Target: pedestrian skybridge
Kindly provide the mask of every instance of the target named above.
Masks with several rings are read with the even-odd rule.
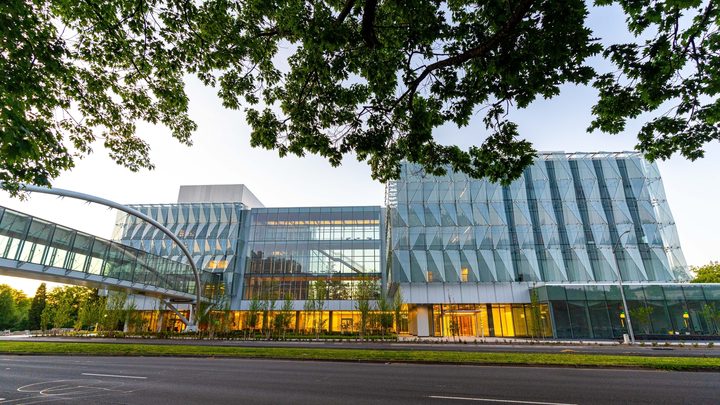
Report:
[[[193,301],[196,296],[196,285],[194,273],[189,265],[171,260],[111,241],[95,237],[85,233],[0,206],[0,274],[97,288],[120,289],[152,296],[181,301]]]

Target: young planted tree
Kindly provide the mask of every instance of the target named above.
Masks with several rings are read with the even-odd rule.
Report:
[[[277,284],[273,281],[265,283],[261,286],[261,307],[263,319],[263,326],[262,328],[267,340],[271,339],[274,324],[271,319],[271,317],[274,313],[278,297]]]
[[[303,333],[306,334],[312,333],[312,330],[314,326],[314,315],[316,311],[315,289],[311,282],[307,282],[307,288],[305,300],[303,306]]]
[[[401,289],[399,287],[394,294],[393,301],[393,313],[395,324],[395,333],[399,336],[402,328],[401,326],[404,321],[404,316],[403,309],[405,305],[402,295]]]
[[[201,333],[207,333],[208,339],[213,339],[221,321],[219,314],[220,311],[214,311],[215,304],[204,302],[198,306],[198,315],[197,317]]]
[[[377,284],[374,280],[365,277],[359,280],[357,284],[355,298],[355,307],[358,312],[360,317],[358,327],[361,341],[365,339],[367,333],[367,329],[370,321],[370,315],[372,308],[372,301],[376,295]]]
[[[259,319],[259,314],[262,308],[262,304],[259,297],[257,295],[253,295],[250,302],[248,310],[246,314],[246,321],[247,329],[252,332],[254,337],[255,330]]]
[[[452,313],[450,319],[449,324],[449,328],[454,341],[455,340],[459,334],[460,329],[460,325],[459,320],[456,314]]]
[[[534,288],[530,290],[530,304],[531,314],[532,318],[530,324],[530,328],[531,336],[536,339],[542,337],[544,338],[544,330],[542,322],[541,306],[539,302],[539,297],[537,289]]]
[[[292,298],[289,293],[285,293],[283,303],[281,308],[279,312],[275,318],[275,327],[277,331],[282,331],[282,338],[285,339],[287,330],[292,322],[292,319],[294,315]]]
[[[385,333],[388,329],[392,327],[393,319],[392,305],[388,298],[385,294],[381,292],[377,300],[377,312],[376,310],[377,323],[381,331],[381,335],[384,340],[385,337]]]
[[[105,313],[101,322],[101,330],[111,332],[119,330],[121,327],[120,325],[125,322],[127,315],[126,303],[128,295],[123,291],[109,291],[107,297],[107,305]]]
[[[314,327],[316,337],[319,341],[319,336],[325,325],[324,313],[327,296],[327,282],[322,279],[315,281],[313,287],[314,293],[313,291]]]
[[[78,330],[85,328],[89,328],[93,330],[97,330],[107,311],[107,298],[98,294],[97,290],[95,290],[92,295],[88,297],[81,304],[75,329]]]

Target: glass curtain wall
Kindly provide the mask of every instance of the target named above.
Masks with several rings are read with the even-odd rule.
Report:
[[[663,337],[670,335],[681,337],[696,336],[720,336],[720,285],[704,284],[686,284],[638,285],[624,285],[624,290],[635,335],[642,338]],[[599,339],[620,338],[623,333],[627,333],[625,313],[618,285],[549,285],[537,288],[540,300],[548,304],[551,311],[557,338],[595,338]]]
[[[351,300],[356,298],[358,281],[365,279],[381,281],[380,224],[380,207],[325,207],[321,208],[267,208],[253,209],[249,215],[250,224],[244,281],[243,299],[261,298],[271,290],[272,295],[282,299],[288,296],[293,300],[306,300],[317,285],[323,286],[327,300]]]
[[[237,256],[242,248],[240,233],[244,206],[240,203],[184,203],[173,204],[131,205],[131,207],[149,216],[166,227],[178,237],[189,250],[198,269],[203,272],[204,295],[211,297],[220,298],[227,294],[232,294],[234,285],[239,278],[239,266],[237,266]],[[188,261],[180,248],[161,231],[154,226],[130,215],[118,213],[113,239],[118,240],[122,243],[148,252],[182,262]]]
[[[188,265],[151,254],[144,251],[102,239],[34,217],[18,212],[0,207],[0,258],[52,267],[120,280],[149,285],[187,293],[195,293],[195,280],[191,269]]]
[[[618,267],[624,281],[684,281],[689,276],[657,167],[635,153],[598,153],[590,154],[540,153],[534,164],[525,170],[522,176],[507,187],[450,171],[444,176],[427,175],[419,166],[408,163],[403,165],[400,179],[389,184],[387,188],[391,222],[392,281],[410,283],[547,281],[558,282],[615,281]]]

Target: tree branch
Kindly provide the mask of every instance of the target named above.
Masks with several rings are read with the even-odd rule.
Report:
[[[706,25],[711,14],[713,10],[714,2],[713,0],[710,0],[708,4],[703,13],[702,18],[698,25],[698,29],[695,30],[689,37],[685,45],[683,52],[685,54],[687,53],[691,43],[694,45],[694,40],[702,29],[702,26]]]
[[[341,11],[336,20],[336,24],[341,24],[344,20],[350,13],[355,4],[355,0],[346,0],[344,7]]]
[[[409,96],[409,103],[412,103],[415,93],[420,84],[434,71],[446,67],[459,65],[469,60],[481,57],[497,47],[498,44],[509,36],[514,28],[521,22],[529,10],[535,0],[521,0],[510,17],[505,23],[489,40],[478,46],[470,49],[460,54],[455,55],[428,65],[417,78],[408,84],[408,89],[396,100],[396,106],[404,97]]]
[[[374,27],[377,9],[378,0],[366,0],[363,10],[363,16],[361,30],[361,34],[364,42],[369,48],[373,49],[380,45]]]

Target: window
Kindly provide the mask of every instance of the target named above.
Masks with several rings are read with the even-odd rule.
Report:
[[[468,278],[469,270],[466,268],[462,268],[461,271],[461,281],[464,282],[468,282]]]

